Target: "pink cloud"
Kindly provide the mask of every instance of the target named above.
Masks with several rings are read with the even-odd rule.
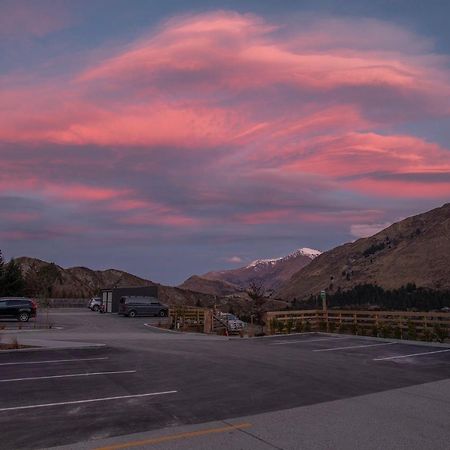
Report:
[[[329,107],[323,99],[294,106],[274,103],[278,110],[277,114],[262,110],[256,99],[251,97],[244,103],[234,98],[239,92],[273,88],[283,85],[299,93],[320,94],[342,88],[357,88],[362,87],[394,89],[400,97],[409,96],[435,113],[448,114],[449,108],[442,100],[449,91],[449,75],[439,55],[424,55],[418,38],[412,39],[411,49],[376,49],[377,39],[371,48],[343,48],[332,44],[331,31],[323,31],[319,38],[311,28],[280,37],[273,33],[275,26],[256,16],[225,12],[217,12],[167,21],[156,33],[138,41],[84,69],[68,80],[55,80],[45,86],[11,86],[11,82],[0,103],[2,107],[0,138],[10,141],[42,141],[81,145],[85,144],[134,146],[175,145],[193,148],[221,145],[262,129],[273,134],[286,132],[282,124],[287,120],[294,126],[291,132],[304,133],[302,126],[326,129],[335,118],[326,115],[345,107],[351,115],[342,114],[341,119],[347,121],[347,130],[375,125],[365,117],[370,113],[370,100],[354,97],[346,103]],[[377,29],[386,31],[386,24],[374,21],[370,25],[370,31],[374,36]],[[348,25],[346,44],[350,44],[359,32]],[[274,95],[266,89],[267,102]],[[292,116],[300,113],[301,123]],[[404,120],[400,111],[396,120]],[[389,31],[395,36],[395,30],[392,26]]]
[[[0,4],[0,36],[17,38],[26,36],[37,37],[41,37],[65,27],[71,20],[69,13],[62,2],[53,2],[49,4],[41,1],[41,2],[18,0],[3,0]]]
[[[218,11],[205,14],[183,16],[167,21],[150,34],[111,51],[99,51],[76,73],[36,82],[5,75],[0,80],[4,87],[0,101],[0,156],[10,144],[26,145],[28,162],[2,158],[1,167],[21,173],[20,183],[12,177],[1,181],[0,189],[7,193],[17,192],[78,204],[112,214],[127,213],[113,221],[130,226],[161,225],[192,228],[220,223],[224,220],[246,225],[302,222],[315,223],[365,223],[364,217],[344,208],[341,214],[300,211],[301,203],[292,198],[294,193],[301,199],[319,192],[318,197],[337,192],[372,196],[440,198],[450,193],[450,181],[443,179],[430,181],[433,175],[450,172],[450,150],[424,139],[392,132],[392,127],[415,118],[448,118],[450,111],[447,98],[450,94],[448,60],[434,51],[432,42],[399,27],[375,20],[325,19],[301,26],[270,23],[255,15]],[[91,183],[72,173],[65,181],[53,182],[35,170],[40,166],[46,170],[47,162],[38,152],[52,143],[62,148],[95,146],[115,154],[115,161],[103,160],[104,171],[127,160],[131,147],[142,155],[133,161],[133,170],[142,174],[160,164],[159,170],[167,175],[167,185],[150,189],[141,186],[114,187],[114,180],[96,180]],[[202,209],[191,211],[174,195],[167,200],[164,191],[191,190],[191,203],[206,204],[218,214],[210,218]],[[53,164],[66,171],[68,165],[89,168],[100,162],[86,154],[77,158],[56,155]],[[221,212],[221,206],[241,202],[255,207],[239,208],[228,214]],[[371,220],[383,220],[375,212]],[[189,161],[185,168],[179,161]]]

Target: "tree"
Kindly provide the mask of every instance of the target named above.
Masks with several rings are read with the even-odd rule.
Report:
[[[246,291],[252,301],[251,308],[251,313],[255,318],[258,323],[263,324],[263,318],[264,308],[263,308],[265,301],[265,290],[261,283],[256,281],[251,281]]]
[[[0,250],[0,296],[19,296],[23,295],[25,284],[20,267],[14,259],[12,259],[7,263],[5,263],[2,254]]]
[[[4,272],[5,266],[2,252],[0,249],[0,296],[5,295],[3,294]]]
[[[50,263],[41,266],[37,271],[36,275],[37,283],[36,288],[38,296],[44,299],[51,298],[53,293],[53,288],[55,283],[63,281],[58,267],[54,263]]]

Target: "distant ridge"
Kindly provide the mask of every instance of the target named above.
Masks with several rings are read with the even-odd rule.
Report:
[[[180,287],[210,293],[217,295],[230,295],[233,291],[237,293],[245,291],[251,282],[255,281],[262,285],[266,290],[270,291],[275,289],[290,278],[293,274],[308,264],[315,258],[321,254],[320,251],[304,247],[282,257],[267,259],[259,259],[254,261],[246,266],[235,269],[220,271],[212,271],[200,276],[195,275],[186,280]]]

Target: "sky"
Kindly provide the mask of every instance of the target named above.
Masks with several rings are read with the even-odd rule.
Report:
[[[67,267],[80,265],[98,269],[114,267],[166,284],[177,284],[193,274],[242,266],[258,258],[279,257],[303,246],[324,250],[375,233],[395,221],[443,205],[450,197],[450,5],[447,1],[381,0],[245,1],[55,0],[0,0],[0,246],[6,257],[33,256]]]

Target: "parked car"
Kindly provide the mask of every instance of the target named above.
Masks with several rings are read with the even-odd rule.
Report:
[[[220,313],[220,318],[222,322],[227,324],[229,330],[234,331],[240,330],[245,328],[245,323],[236,316],[234,314],[228,313]]]
[[[17,297],[0,297],[0,317],[5,318],[14,318],[22,322],[26,322],[32,317],[36,317],[37,310],[37,306],[35,301],[31,299],[27,298]]]
[[[88,307],[93,311],[97,312],[101,309],[102,305],[102,298],[98,297],[93,297],[89,302]]]
[[[119,310],[119,314],[130,317],[143,316],[157,316],[164,317],[168,315],[169,310],[168,306],[160,303],[158,299],[154,297],[136,296],[125,296],[120,299]]]

